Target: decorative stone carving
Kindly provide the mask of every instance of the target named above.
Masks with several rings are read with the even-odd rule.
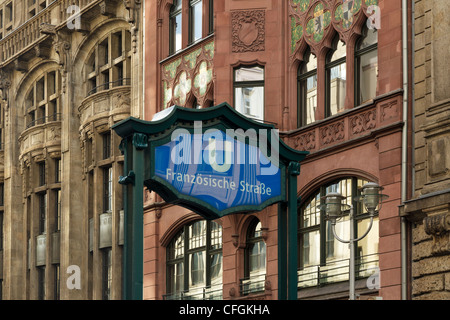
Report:
[[[390,119],[397,118],[398,118],[399,114],[398,106],[397,101],[394,101],[381,105],[381,122],[383,122]]]
[[[53,40],[52,44],[54,49],[59,57],[59,62],[61,75],[62,85],[62,92],[65,93],[66,91],[66,75],[68,71],[70,64],[70,50],[71,46],[69,41],[67,41],[66,36],[62,31],[57,31],[56,26],[50,24],[44,23],[40,25],[40,32],[51,36]]]
[[[326,145],[334,143],[339,141],[344,140],[345,136],[344,132],[345,124],[344,126],[344,121],[338,121],[340,122],[333,123],[327,126],[322,127],[319,131],[320,133],[320,137],[321,145]]]
[[[301,151],[308,151],[312,150],[316,148],[315,139],[315,131],[311,131],[304,134],[303,134],[296,138],[294,144],[296,149],[297,149]]]
[[[425,232],[433,237],[432,253],[437,254],[450,253],[450,213],[448,212],[446,213],[437,214],[425,217],[424,219],[424,228]],[[448,209],[448,205],[444,206]]]
[[[138,12],[141,7],[141,0],[124,0],[123,2],[126,9],[128,10],[129,14],[128,21],[130,25],[132,48],[133,53],[137,53],[137,44],[138,38],[137,33],[139,30],[138,26],[139,22],[138,20],[139,16]]]
[[[372,129],[376,128],[376,111],[375,109],[367,112],[362,113],[350,118],[350,131],[351,135],[354,135],[362,133]]]
[[[0,99],[2,100],[6,100],[6,91],[10,88],[11,84],[11,82],[8,77],[6,73],[2,70],[0,70],[0,88],[1,92]]]
[[[253,10],[251,11],[235,11],[231,13],[232,25],[232,52],[244,52],[251,51],[249,52],[264,51],[265,49],[265,10]]]
[[[163,96],[162,103],[162,110],[173,104],[183,106],[187,105],[196,98],[197,104],[203,106],[205,101],[209,99],[213,86],[214,77],[213,70],[214,42],[212,41],[200,45],[185,54],[167,62],[162,68],[162,92]]]

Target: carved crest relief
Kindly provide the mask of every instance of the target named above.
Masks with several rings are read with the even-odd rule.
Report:
[[[265,10],[252,10],[250,11],[233,11],[231,17],[232,21],[232,52],[246,52],[265,51]]]

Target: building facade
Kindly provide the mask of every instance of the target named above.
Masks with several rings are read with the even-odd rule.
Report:
[[[450,299],[449,236],[450,227],[449,220],[449,207],[450,199],[449,180],[450,156],[448,147],[450,134],[448,125],[450,108],[448,87],[449,75],[445,66],[449,56],[448,46],[450,42],[448,34],[449,22],[444,13],[448,8],[448,3],[444,1],[435,0],[431,1],[416,1],[414,9],[414,91],[412,97],[414,104],[414,175],[415,179],[413,196],[402,206],[402,215],[410,223],[411,235],[409,242],[412,249],[411,256],[411,283],[412,299],[446,299]]]
[[[303,162],[298,180],[298,299],[348,299],[349,247],[334,238],[320,208],[321,198],[330,192],[339,191],[357,211],[357,221],[351,226],[348,220],[337,223],[337,233],[347,239],[351,227],[362,236],[368,224],[367,214],[353,199],[359,194],[361,185],[369,181],[379,183],[389,197],[383,204],[368,236],[357,244],[357,293],[360,299],[379,297],[386,299],[402,299],[404,269],[402,250],[402,222],[399,211],[410,176],[406,167],[405,142],[409,142],[406,99],[403,81],[404,69],[403,32],[408,23],[402,25],[402,1],[343,0],[237,1],[165,0],[145,5],[146,29],[145,44],[145,120],[151,120],[154,114],[173,105],[195,108],[204,108],[226,102],[251,119],[275,124],[282,138],[291,148],[311,152]],[[273,205],[257,213],[232,215],[210,222],[186,209],[165,203],[156,193],[147,191],[145,195],[144,220],[144,299],[278,299],[278,205]]]
[[[122,295],[122,268],[123,224],[122,187],[116,182],[122,173],[123,157],[118,148],[120,141],[110,127],[115,123],[130,116],[142,117],[142,97],[142,41],[138,41],[141,30],[140,2],[130,1],[90,1],[8,0],[0,2],[0,46],[1,132],[1,188],[2,194],[0,264],[1,298],[6,299],[120,299]]]

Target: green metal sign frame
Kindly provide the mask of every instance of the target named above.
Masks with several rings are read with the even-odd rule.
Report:
[[[155,166],[152,156],[154,148],[170,140],[172,131],[178,128],[185,128],[192,133],[194,121],[202,121],[205,128],[254,130],[258,133],[260,129],[272,130],[276,128],[272,125],[260,123],[247,118],[236,111],[226,103],[204,109],[193,109],[176,106],[161,120],[153,121],[144,121],[131,117],[114,125],[113,129],[122,139],[120,149],[124,155],[124,176],[120,176],[119,183],[124,184],[124,255],[123,278],[123,299],[128,300],[141,300],[143,296],[143,187],[156,192],[167,202],[174,203],[188,208],[201,215],[206,219],[213,219],[236,212],[260,211],[265,207],[275,203],[279,203],[278,236],[279,300],[297,300],[297,227],[297,178],[300,172],[300,162],[307,156],[308,152],[295,150],[289,147],[281,140],[272,142],[268,136],[268,146],[272,143],[279,143],[279,161],[278,165],[282,174],[282,182],[287,180],[287,184],[281,183],[282,187],[280,196],[265,202],[258,206],[241,207],[219,212],[214,208],[192,197],[187,196],[178,192],[162,179],[154,176]]]

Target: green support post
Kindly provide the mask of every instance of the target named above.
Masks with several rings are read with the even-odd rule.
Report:
[[[120,178],[119,182],[127,187],[124,196],[124,216],[125,220],[124,231],[124,260],[123,283],[123,299],[128,300],[143,300],[143,212],[144,166],[144,149],[148,147],[147,139],[147,135],[139,133],[134,133],[131,139],[124,139],[121,146],[122,149],[126,149],[124,170],[128,175]]]
[[[280,202],[278,205],[278,300],[287,300],[287,244],[287,209],[286,202]]]
[[[297,177],[300,173],[300,164],[297,162],[290,162],[288,169],[288,241],[288,300],[298,300],[298,277],[297,273],[298,265],[298,253],[297,232],[298,228],[297,223]]]

